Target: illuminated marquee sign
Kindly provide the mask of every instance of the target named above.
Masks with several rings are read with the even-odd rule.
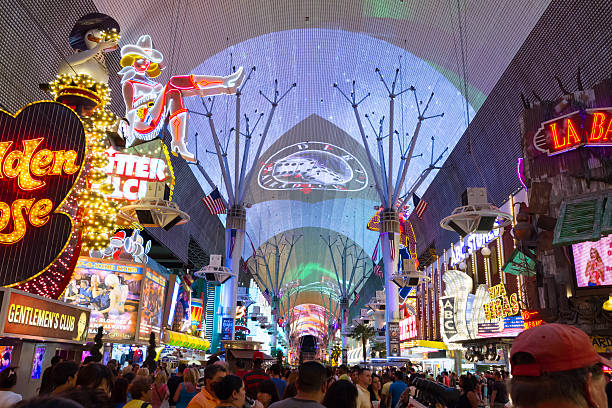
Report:
[[[464,237],[462,241],[463,245],[460,243],[452,246],[451,251],[451,256],[450,265],[455,266],[465,259],[474,252],[486,246],[499,237],[501,233],[501,228],[496,228],[485,234],[476,234],[472,233]]]
[[[164,147],[159,139],[150,142],[130,148],[120,152],[110,148],[106,151],[109,161],[105,171],[114,190],[111,197],[119,200],[136,201],[152,195],[163,195],[166,190],[163,186],[168,179],[172,184],[173,178]]]
[[[400,336],[399,334],[400,341],[405,341],[414,339],[418,336],[417,325],[417,320],[415,315],[413,315],[400,321]]]
[[[79,177],[85,152],[85,136],[81,121],[73,111],[63,105],[52,102],[41,102],[26,106],[15,117],[0,110],[0,261],[0,285],[9,285],[25,281],[49,267],[65,248],[72,233],[72,218],[60,209]],[[33,243],[45,243],[44,251]]]
[[[69,306],[62,302],[53,301],[21,292],[11,290],[3,292],[4,296],[8,296],[8,301],[6,305],[6,310],[2,312],[4,317],[3,334],[22,337],[39,337],[68,340],[78,342],[85,341],[89,322],[90,312],[86,309]]]
[[[368,177],[364,166],[358,161],[356,157],[347,151],[330,143],[316,142],[301,142],[286,147],[273,154],[263,165],[259,172],[258,179],[259,186],[266,190],[294,190],[301,191],[306,194],[314,190],[351,191],[361,191],[368,185]]]
[[[578,111],[544,122],[534,136],[533,142],[535,147],[540,151],[545,153],[549,156],[569,151],[581,146],[612,146],[612,108],[601,108],[599,109],[588,109],[584,112]]]
[[[506,292],[505,284],[499,284],[490,288],[489,289],[489,294],[492,301],[483,305],[486,320],[502,318],[509,316],[513,316],[518,314],[520,310],[517,293],[513,293],[508,296]]]

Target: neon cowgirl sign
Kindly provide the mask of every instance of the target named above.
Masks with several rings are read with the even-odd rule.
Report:
[[[166,180],[167,176],[167,168],[166,161],[162,159],[136,155],[120,153],[111,148],[106,151],[109,158],[109,163],[104,171],[109,175],[111,183],[114,187],[114,191],[111,197],[117,199],[124,199],[130,201],[140,200],[146,196],[148,189],[148,182],[162,182]]]
[[[533,142],[535,147],[540,151],[546,153],[550,156],[572,150],[580,146],[612,146],[612,108],[601,108],[599,109],[588,109],[585,111],[578,111],[544,122],[534,136]]]

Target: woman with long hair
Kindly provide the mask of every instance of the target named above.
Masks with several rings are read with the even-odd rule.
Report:
[[[174,401],[176,401],[176,408],[186,408],[189,403],[193,397],[197,394],[196,388],[198,379],[197,374],[191,368],[185,368],[183,375],[183,383],[180,384],[175,393],[174,397]]]
[[[356,408],[356,404],[358,393],[356,386],[347,380],[338,380],[332,384],[325,394],[322,404],[327,408]]]
[[[370,394],[370,399],[374,408],[380,408],[384,407],[384,405],[381,397],[382,383],[380,376],[376,374],[372,374],[372,383],[368,386],[368,390]]]
[[[458,408],[477,408],[479,401],[475,391],[475,387],[474,380],[466,375],[461,375],[459,379],[459,385],[461,389],[461,395],[455,407]]]
[[[217,408],[243,408],[246,398],[246,390],[243,382],[241,378],[234,375],[227,375],[218,382],[212,384],[213,390],[216,396],[221,401]]]
[[[287,385],[283,394],[282,399],[286,399],[294,397],[297,395],[297,390],[296,383],[298,376],[298,372],[295,370],[288,375],[287,380]]]
[[[91,363],[81,367],[77,375],[76,386],[80,389],[101,389],[107,396],[111,395],[113,384],[113,378],[112,373],[109,368],[99,363]]]
[[[124,406],[127,402],[127,398],[129,382],[124,378],[116,378],[111,394],[111,401],[115,408],[120,408]]]
[[[168,387],[166,383],[168,379],[166,374],[164,370],[159,370],[155,378],[154,382],[152,386],[152,391],[151,404],[153,408],[160,408],[164,403],[164,406],[169,406],[169,403],[167,403],[170,393]]]
[[[588,280],[588,286],[598,286],[604,284],[605,278],[605,266],[601,257],[598,251],[594,246],[590,250],[590,258],[586,266],[585,271],[585,275]]]
[[[264,408],[268,408],[269,405],[280,400],[276,386],[273,381],[269,380],[264,380],[259,383],[257,393],[257,400],[262,404]]]

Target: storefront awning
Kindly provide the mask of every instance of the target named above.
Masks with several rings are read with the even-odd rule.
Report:
[[[205,339],[181,333],[170,331],[164,331],[164,337],[165,343],[168,345],[180,347],[197,350],[205,351],[210,348],[210,342]]]
[[[554,232],[554,236],[553,245],[558,246],[569,245],[587,241],[596,241],[600,239],[603,234],[609,234],[612,230],[611,220],[612,204],[612,189],[608,191],[580,196],[567,199],[562,202],[558,219]]]
[[[442,350],[448,350],[447,345],[443,342],[438,341],[418,340],[410,340],[412,341],[403,342],[402,347],[405,348],[415,348],[415,347],[431,349]]]
[[[244,350],[232,349],[228,349],[227,352],[229,352],[235,357],[233,358],[242,359],[252,359],[254,351],[252,350]],[[263,356],[264,356],[264,360],[274,360],[274,358],[273,357],[262,352]]]
[[[536,272],[535,269],[535,261],[529,257],[519,250],[515,249],[502,268],[502,272],[515,275],[517,276],[521,275],[529,277],[534,276]]]

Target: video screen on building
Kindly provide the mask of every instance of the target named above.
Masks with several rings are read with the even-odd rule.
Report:
[[[11,365],[13,350],[13,346],[0,346],[0,371],[2,371],[6,368],[10,367]]]
[[[572,245],[572,249],[576,274],[576,279],[577,287],[582,288],[605,286],[612,286],[612,235],[601,239],[595,242],[585,242]]]
[[[152,332],[156,333],[158,339],[161,329],[163,314],[163,302],[165,298],[165,287],[166,279],[159,274],[151,270],[147,270],[143,284],[142,299],[142,308],[140,325],[139,330],[139,335],[141,339],[148,339],[149,334]]]
[[[104,327],[104,337],[109,340],[130,340],[135,338],[137,323],[138,308],[140,299],[143,268],[135,264],[129,264],[81,257],[78,261],[73,277],[64,293],[64,301],[73,304],[90,308],[91,312],[88,339],[93,339],[99,326]]]

